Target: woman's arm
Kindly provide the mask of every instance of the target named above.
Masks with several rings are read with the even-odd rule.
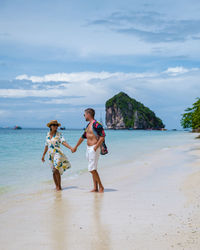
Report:
[[[80,137],[76,145],[72,150],[72,152],[76,152],[76,151],[78,147],[84,140],[84,138]]]
[[[65,140],[62,144],[69,149],[72,150],[72,148]]]
[[[48,150],[48,146],[45,146],[44,151],[42,158],[43,163],[45,161],[44,157],[45,159],[45,154],[46,154]]]

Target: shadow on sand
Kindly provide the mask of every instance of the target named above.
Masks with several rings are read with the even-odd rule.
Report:
[[[78,187],[76,186],[66,186],[68,187],[63,187],[62,190],[64,191],[65,190],[74,189],[78,189]],[[105,187],[104,192],[112,192],[119,191],[117,189],[107,188],[106,189]]]
[[[106,189],[105,187],[104,192],[112,192],[119,191],[117,189],[107,188]]]
[[[75,186],[69,186],[68,187],[64,187],[62,188],[63,192],[65,190],[73,189],[77,189],[79,187]]]

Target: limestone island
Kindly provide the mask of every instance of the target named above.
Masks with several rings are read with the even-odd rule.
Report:
[[[165,126],[160,118],[157,117],[154,112],[147,107],[145,106],[141,103],[130,97],[125,93],[124,92],[120,92],[120,93],[116,95],[110,99],[106,102],[106,123],[107,129],[140,129],[161,130],[165,130],[164,128]]]

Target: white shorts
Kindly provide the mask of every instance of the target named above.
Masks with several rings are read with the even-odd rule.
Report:
[[[88,161],[88,171],[98,170],[97,169],[98,161],[100,153],[100,146],[95,152],[94,149],[95,145],[91,146],[88,146],[87,144],[86,157]]]

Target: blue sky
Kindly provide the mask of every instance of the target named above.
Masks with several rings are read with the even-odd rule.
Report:
[[[97,118],[105,115],[105,101],[118,92],[123,91],[150,108],[161,118],[168,128],[180,128],[180,119],[184,109],[191,105],[199,95],[200,91],[200,2],[196,0],[187,1],[183,0],[154,1],[116,0],[89,1],[15,0],[0,0],[0,126],[9,126],[20,125],[24,127],[43,127],[51,119],[58,119],[64,126],[77,128],[84,126],[83,111],[86,107],[94,107],[97,112]]]

